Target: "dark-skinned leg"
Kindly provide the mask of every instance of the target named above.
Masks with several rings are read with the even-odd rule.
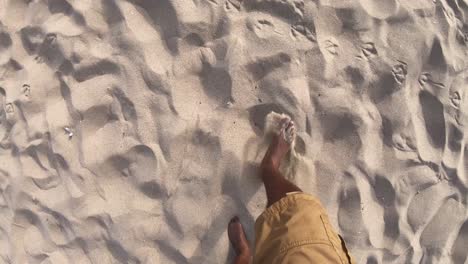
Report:
[[[263,159],[260,167],[261,173],[261,177],[264,183],[267,195],[268,204],[267,207],[271,206],[275,202],[286,196],[287,193],[297,191],[302,191],[297,186],[285,179],[279,170],[279,168],[281,161],[290,149],[291,143],[295,136],[295,130],[294,123],[289,119],[285,119],[283,127],[278,135],[274,137]],[[228,226],[228,236],[236,254],[233,264],[248,264],[251,259],[251,252],[242,226],[237,216],[232,218]]]
[[[245,257],[242,255],[237,255],[233,261],[232,263],[235,264],[249,264],[250,262],[250,256],[246,257]]]
[[[302,190],[298,187],[289,181],[285,179],[279,171],[270,169],[262,169],[262,177],[266,191],[267,197],[267,207],[269,207],[276,202],[287,195],[287,193],[294,192],[302,192]]]
[[[251,252],[245,234],[244,230],[240,222],[239,218],[236,216],[231,219],[228,225],[228,236],[231,243],[234,249],[236,256],[233,261],[233,264],[249,264],[251,257]]]
[[[302,192],[302,190],[292,183],[284,178],[279,169],[281,162],[287,153],[290,151],[291,143],[295,136],[295,130],[294,123],[288,119],[285,119],[285,124],[278,135],[275,135],[262,161],[260,168],[260,175],[265,186],[267,197],[267,207],[271,206],[274,203],[284,197],[290,192]]]

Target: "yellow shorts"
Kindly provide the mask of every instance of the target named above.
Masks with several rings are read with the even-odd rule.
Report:
[[[342,239],[334,230],[330,223],[324,208],[318,200],[314,197],[304,193],[296,192],[289,194],[269,207],[260,215],[255,224],[256,241],[255,244],[254,264],[275,264],[280,263],[285,264],[336,263],[343,264],[354,263],[346,248]]]

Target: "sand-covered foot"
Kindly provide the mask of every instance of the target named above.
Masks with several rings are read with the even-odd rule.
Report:
[[[264,168],[278,170],[281,162],[290,149],[293,141],[294,142],[296,134],[296,129],[293,121],[289,118],[285,118],[278,134],[274,135],[269,147],[263,159],[261,166]]]
[[[250,251],[247,239],[243,228],[238,217],[236,216],[231,219],[231,220],[228,225],[228,236],[237,256],[243,256],[247,258],[250,258]]]

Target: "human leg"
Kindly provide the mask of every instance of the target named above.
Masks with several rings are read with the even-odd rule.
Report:
[[[290,192],[302,192],[302,190],[288,180],[286,180],[279,170],[280,165],[285,156],[290,150],[292,141],[294,140],[295,134],[295,130],[294,122],[289,119],[284,119],[284,124],[279,134],[274,136],[272,141],[262,161],[260,168],[260,175],[265,186],[267,197],[267,207],[271,206],[274,203],[284,197]]]
[[[263,159],[260,167],[261,177],[264,183],[267,195],[268,202],[267,207],[284,197],[290,192],[302,192],[302,190],[284,178],[279,169],[281,162],[290,149],[292,140],[294,140],[295,134],[295,129],[294,124],[289,118],[284,120],[284,125],[279,134],[274,137]],[[233,264],[246,264],[250,262],[251,254],[243,228],[238,217],[233,217],[228,226],[228,235],[236,254]]]
[[[234,249],[236,256],[232,264],[249,264],[251,257],[251,252],[245,234],[244,230],[237,216],[236,216],[231,219],[228,225],[228,236],[231,243]]]

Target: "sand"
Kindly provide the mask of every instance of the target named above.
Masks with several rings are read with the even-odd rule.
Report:
[[[464,0],[340,0],[0,0],[0,263],[229,263],[233,256],[225,228],[232,215],[239,215],[253,243],[253,223],[264,208],[267,197],[256,173],[268,140],[264,137],[266,116],[273,111],[290,115],[296,123],[295,161],[288,177],[306,191],[318,195],[358,263],[467,263],[468,227],[467,199],[468,187],[468,150],[465,134],[468,122],[468,1]]]

